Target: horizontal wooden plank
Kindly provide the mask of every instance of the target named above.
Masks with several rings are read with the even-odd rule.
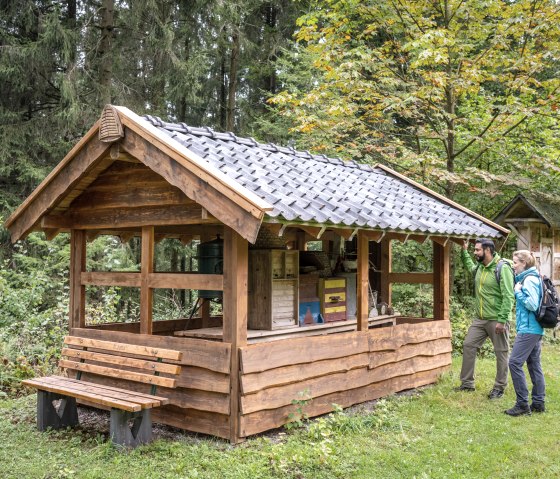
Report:
[[[161,348],[156,348],[145,345],[138,345],[118,342],[92,339],[74,336],[65,336],[64,343],[68,345],[87,347],[109,351],[132,354],[157,358],[180,361],[183,353],[179,351]]]
[[[244,374],[254,373],[285,366],[296,364],[308,363],[323,360],[350,356],[368,351],[368,336],[360,332],[350,332],[338,334],[282,340],[269,343],[253,344],[240,349],[240,361],[241,369]]]
[[[356,369],[346,372],[319,377],[283,386],[269,388],[253,394],[246,395],[241,398],[241,414],[246,414],[264,409],[275,409],[289,404],[300,396],[302,392],[306,392],[309,400],[327,394],[349,390],[386,380],[394,377],[412,374],[416,372],[439,368],[451,364],[451,355],[446,353],[437,356],[415,357],[396,363],[391,363],[375,369],[363,368]]]
[[[182,365],[189,365],[208,369],[212,371],[229,374],[230,366],[231,345],[227,343],[198,339],[180,337],[148,335],[125,332],[105,330],[90,328],[72,328],[71,334],[78,337],[100,340],[110,340],[133,345],[140,345],[147,348],[162,349],[173,349],[182,353],[182,357],[178,362]]]
[[[72,369],[78,371],[87,372],[100,375],[140,382],[153,385],[171,388],[176,387],[176,379],[140,373],[119,369],[74,361],[62,359],[59,362],[59,366],[63,368]]]
[[[135,287],[140,287],[141,282],[140,273],[132,272],[81,272],[81,285],[110,286]]]
[[[70,227],[76,229],[101,229],[118,227],[123,228],[147,226],[201,224],[201,223],[215,221],[210,219],[206,220],[202,219],[202,208],[197,205],[171,205],[167,206],[148,206],[140,208],[132,208],[134,207],[114,209],[113,208],[95,209],[88,211],[80,210],[69,215]],[[51,225],[55,223],[55,216],[53,215],[49,220]],[[63,222],[67,224],[68,219]]]
[[[394,283],[417,284],[433,284],[433,273],[388,273],[388,279],[389,283]]]
[[[369,351],[397,350],[402,346],[406,344],[415,344],[442,338],[451,338],[451,332],[450,321],[443,320],[441,321],[428,321],[413,323],[398,324],[391,328],[382,328],[370,330],[367,335],[369,339]]]
[[[229,415],[218,414],[205,411],[201,411],[169,405],[158,408],[152,411],[152,418],[154,422],[160,423],[194,432],[210,435],[230,440],[229,427]]]
[[[214,392],[185,388],[172,388],[158,387],[157,394],[164,397],[168,400],[168,404],[183,408],[195,409],[200,411],[204,411],[222,414],[229,414],[230,408],[229,394],[218,393]],[[132,391],[149,392],[150,386],[143,383],[134,382],[112,377],[104,376],[99,376],[89,373],[84,373],[81,380],[107,386],[115,387]]]
[[[177,388],[185,388],[196,389],[211,392],[215,392],[229,394],[230,388],[230,377],[228,374],[220,373],[197,367],[189,366],[182,366],[181,372],[177,378]]]
[[[330,360],[325,360],[304,364],[292,365],[251,374],[243,374],[240,379],[242,394],[250,394],[271,387],[298,382],[309,379],[339,372],[346,372],[358,368],[367,366],[370,362],[368,352],[343,358],[339,358]]]
[[[66,357],[94,361],[104,363],[130,367],[138,369],[143,369],[155,372],[160,372],[178,376],[181,370],[181,366],[172,364],[125,357],[75,349],[63,348],[61,354]]]
[[[448,370],[448,366],[404,376],[394,377],[381,382],[350,390],[338,392],[315,398],[302,408],[307,417],[312,417],[332,412],[334,404],[346,407],[356,404],[385,397],[400,391],[424,386],[436,382],[440,376]],[[290,421],[290,414],[298,414],[297,410],[300,406],[291,404],[272,410],[264,410],[241,416],[240,421],[240,435],[245,437],[282,426]]]
[[[87,384],[89,388],[90,386],[103,391],[103,394],[110,396],[123,394],[127,397],[132,398],[142,404],[142,399],[154,402],[154,406],[158,404],[162,405],[169,404],[169,398],[158,395],[154,395],[146,393],[133,389],[125,388],[127,389],[120,388],[105,384],[87,381],[83,379],[79,380],[74,378],[68,377],[50,376],[53,378],[62,379],[67,382],[71,382],[83,385]],[[141,385],[145,389],[149,389],[149,386]],[[84,373],[83,378],[87,378],[87,373]],[[93,376],[91,377],[99,378],[99,376]],[[136,385],[139,383],[128,383]]]
[[[177,273],[152,273],[148,275],[148,284],[150,288],[190,289],[191,290],[214,290],[223,291],[224,285],[223,275],[213,274],[199,274]]]
[[[394,363],[416,356],[432,356],[444,353],[450,353],[452,350],[451,340],[448,338],[443,338],[421,343],[404,345],[401,347],[394,351],[387,351],[373,352],[369,354],[369,368],[375,368],[390,363]]]
[[[73,397],[80,399],[85,399],[96,403],[130,412],[136,412],[142,409],[141,405],[134,403],[111,398],[105,398],[101,397],[97,394],[85,391],[74,390],[66,387],[59,384],[46,382],[36,379],[38,380],[26,380],[21,383],[26,386],[33,387],[42,390]]]

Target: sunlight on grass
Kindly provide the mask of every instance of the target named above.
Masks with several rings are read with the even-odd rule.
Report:
[[[180,435],[177,441],[161,440],[132,451],[119,451],[106,442],[105,438],[85,430],[60,431],[42,434],[35,430],[35,396],[0,401],[0,478],[265,478],[487,478],[560,478],[560,467],[557,454],[560,444],[558,405],[560,381],[557,365],[560,361],[560,347],[547,345],[542,353],[547,384],[547,410],[545,414],[514,418],[504,415],[503,410],[514,404],[514,393],[511,385],[502,399],[490,401],[485,397],[493,382],[495,363],[492,359],[480,359],[477,364],[477,390],[472,393],[458,393],[451,390],[457,384],[461,358],[454,358],[453,368],[436,386],[382,400],[373,407],[357,407],[308,422],[304,428],[277,432],[251,439],[234,448],[225,441],[188,434]]]

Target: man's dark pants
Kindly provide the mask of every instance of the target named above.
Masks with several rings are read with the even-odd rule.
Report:
[[[474,319],[469,329],[463,345],[463,359],[460,379],[463,386],[471,388],[475,387],[474,377],[476,356],[478,351],[488,337],[490,338],[493,344],[496,357],[497,367],[494,389],[500,390],[504,390],[507,384],[508,370],[509,336],[509,328],[507,325],[505,333],[496,333],[495,329],[498,322],[496,321]]]

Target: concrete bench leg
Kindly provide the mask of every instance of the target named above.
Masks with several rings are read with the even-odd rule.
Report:
[[[152,438],[152,430],[151,409],[145,409],[139,412],[129,412],[116,409],[111,409],[110,422],[110,434],[112,442],[118,445],[129,447],[135,447],[139,445],[151,442]]]
[[[60,394],[38,390],[37,403],[37,426],[39,431],[44,431],[48,428],[57,429],[75,426],[79,424],[76,402],[76,398],[65,396]],[[58,411],[52,402],[60,399],[61,401]]]

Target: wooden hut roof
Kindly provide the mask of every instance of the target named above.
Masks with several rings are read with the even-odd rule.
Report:
[[[220,133],[207,128],[194,128],[183,124],[168,123],[149,115],[144,119],[245,187],[275,207],[266,213],[265,221],[271,221],[335,226],[462,237],[484,236],[497,237],[508,234],[508,230],[382,165],[373,166],[316,155],[273,144],[261,144],[250,138],[240,138],[231,133]]]
[[[231,227],[248,240],[254,242],[262,222],[356,228],[426,235],[442,235],[461,238],[483,236],[496,238],[508,234],[508,230],[382,165],[372,166],[330,158],[275,145],[259,143],[252,139],[240,138],[231,133],[220,133],[207,128],[190,127],[182,123],[167,123],[154,116],[140,117],[126,108],[107,106],[101,119],[69,153],[53,171],[6,221],[6,227],[11,230],[13,242],[35,229],[46,228],[42,218],[52,213],[63,213],[71,204],[120,154],[115,146],[145,164],[223,223]]]
[[[528,197],[522,194],[518,194],[495,216],[495,221],[500,224],[506,224],[509,222],[528,220],[536,220],[545,224],[549,227],[560,228],[560,205],[535,197]]]

